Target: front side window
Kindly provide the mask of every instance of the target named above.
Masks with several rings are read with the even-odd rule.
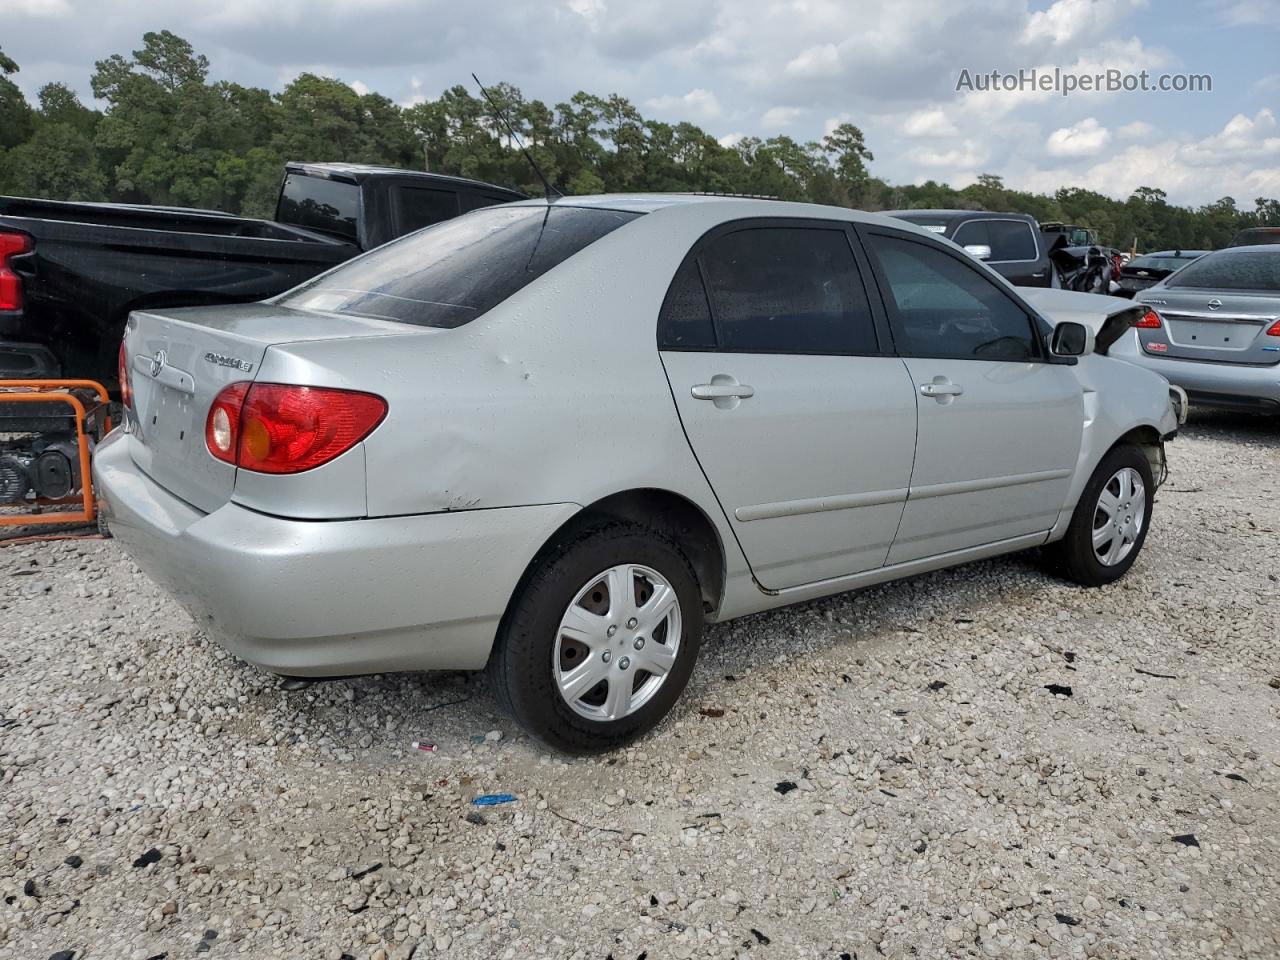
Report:
[[[873,354],[879,349],[866,292],[844,228],[750,227],[712,239],[697,255],[721,351],[816,354]]]
[[[911,356],[988,360],[1038,360],[1040,353],[1032,322],[1024,310],[987,277],[951,254],[922,243],[880,235],[871,235],[871,247],[888,282],[891,305],[897,307],[891,320],[899,352]]]
[[[454,328],[475,319],[603,236],[639,217],[639,213],[546,204],[490,207],[449,220],[384,245],[282,295],[277,302],[294,308],[359,315],[433,327]]]

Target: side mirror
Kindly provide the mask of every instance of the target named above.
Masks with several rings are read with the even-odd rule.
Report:
[[[1094,351],[1095,343],[1095,336],[1091,328],[1081,323],[1066,321],[1057,324],[1053,329],[1050,340],[1050,354],[1060,357],[1078,357],[1088,355]]]
[[[963,249],[968,253],[977,259],[986,261],[992,257],[992,251],[990,246],[985,244],[972,244],[965,245]]]

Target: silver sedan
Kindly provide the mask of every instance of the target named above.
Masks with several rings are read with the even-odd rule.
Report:
[[[1138,294],[1134,300],[1150,310],[1112,353],[1158,373],[1187,391],[1192,402],[1209,407],[1280,414],[1280,246],[1274,245],[1232,247],[1206,255]]]
[[[911,224],[839,208],[739,199],[653,195],[576,198],[486,208],[391,243],[265,304],[134,312],[120,354],[128,417],[95,454],[95,477],[111,530],[147,573],[183,600],[199,625],[245,659],[283,675],[319,677],[402,670],[488,668],[497,695],[522,725],[552,745],[570,751],[609,749],[651,728],[675,703],[691,673],[706,623],[1036,546],[1068,577],[1093,586],[1120,578],[1140,555],[1176,414],[1165,380],[1104,355],[1136,317],[1129,301],[1046,290],[1035,302],[963,252]]]

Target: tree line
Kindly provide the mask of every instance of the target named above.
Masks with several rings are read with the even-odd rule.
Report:
[[[1138,249],[1218,248],[1243,227],[1280,224],[1280,201],[1260,197],[1244,210],[1230,196],[1196,208],[1170,205],[1163,190],[1142,186],[1123,202],[1090,190],[1067,186],[1050,195],[1012,190],[991,173],[961,190],[931,181],[918,185],[892,185],[870,173],[873,156],[859,127],[844,122],[819,141],[749,137],[727,146],[691,122],[669,123],[644,118],[627,98],[579,93],[553,107],[525,97],[509,82],[489,89],[497,107],[457,84],[433,99],[404,107],[377,93],[361,93],[337,79],[303,73],[277,93],[228,81],[209,81],[209,60],[170,31],[145,33],[141,50],[97,61],[91,80],[92,93],[105,109],[87,108],[66,83],[45,84],[32,105],[10,78],[20,66],[0,50],[0,193],[63,200],[98,200],[200,207],[259,217],[272,216],[285,160],[361,162],[422,169],[485,180],[539,196],[544,190],[499,116],[504,113],[550,182],[566,195],[636,191],[691,191],[750,194],[867,209],[952,208],[1024,212],[1044,222],[1058,220],[1094,228],[1109,243],[1126,249],[1136,239]]]

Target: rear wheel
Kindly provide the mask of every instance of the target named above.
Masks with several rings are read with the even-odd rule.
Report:
[[[1048,558],[1064,575],[1082,585],[1098,586],[1112,582],[1124,575],[1137,559],[1148,532],[1155,486],[1149,462],[1141,449],[1131,445],[1115,447],[1104,457],[1085,487],[1065,537],[1047,548]]]
[[[703,629],[701,595],[690,563],[675,544],[663,536],[638,525],[620,523],[590,530],[544,554],[516,597],[500,631],[488,670],[498,699],[527,731],[555,748],[578,754],[613,749],[647,732],[664,717],[685,687],[696,659]]]

